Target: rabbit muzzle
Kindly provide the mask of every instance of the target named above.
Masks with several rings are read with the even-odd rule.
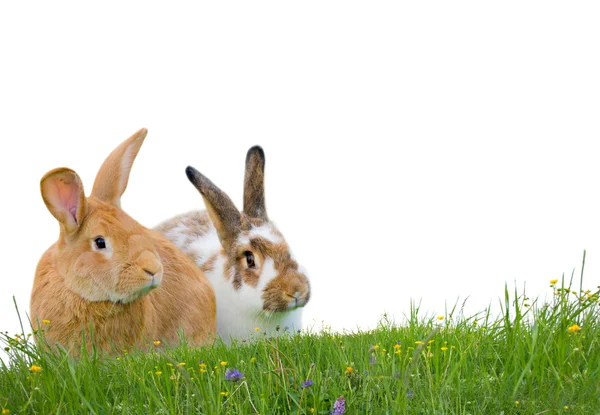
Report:
[[[143,289],[151,290],[159,286],[162,280],[164,269],[162,264],[157,255],[153,252],[147,250],[140,253],[136,260],[136,264],[144,274],[146,283]]]
[[[310,294],[310,290],[308,280],[302,273],[294,273],[295,275],[288,277],[289,284],[284,292],[285,299],[287,300],[287,309],[291,310],[305,306],[309,300]]]

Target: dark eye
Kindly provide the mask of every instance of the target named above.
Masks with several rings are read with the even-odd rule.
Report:
[[[106,249],[106,244],[104,239],[105,238],[99,237],[94,240],[95,247],[98,249]]]
[[[255,264],[254,257],[253,253],[249,251],[245,251],[244,254],[246,257],[247,264],[248,268],[255,268]]]

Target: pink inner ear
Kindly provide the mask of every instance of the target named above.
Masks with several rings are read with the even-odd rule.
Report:
[[[79,201],[79,196],[81,190],[76,178],[68,174],[60,174],[52,180],[52,185],[46,187],[46,197],[52,206],[58,211],[66,211],[71,217],[76,225],[78,224],[77,217],[77,212]]]
[[[75,221],[76,224],[77,222],[77,217],[76,219],[77,210],[77,206],[70,206],[68,209],[69,212]]]

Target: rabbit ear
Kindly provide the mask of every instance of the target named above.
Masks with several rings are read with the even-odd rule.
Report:
[[[132,165],[147,134],[147,129],[143,128],[119,145],[105,160],[97,174],[92,191],[91,195],[101,200],[120,208],[120,199],[127,186]]]
[[[224,248],[228,249],[239,234],[241,230],[241,215],[229,197],[202,174],[192,167],[187,167],[186,172],[188,178],[192,184],[196,187],[203,197],[210,218],[217,231],[220,241]]]
[[[49,211],[61,224],[67,233],[71,233],[79,229],[79,227],[88,210],[87,203],[82,183],[80,178],[73,170],[66,168],[58,168],[46,173],[41,180],[40,185],[42,197]]]
[[[244,207],[243,212],[250,217],[257,218],[268,221],[265,203],[264,178],[265,158],[263,149],[259,146],[255,146],[249,149],[246,159],[246,166],[244,184]]]

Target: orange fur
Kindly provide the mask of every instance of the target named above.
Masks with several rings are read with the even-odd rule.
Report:
[[[81,181],[74,171],[64,168],[52,170],[42,178],[41,188],[44,201],[61,226],[59,238],[43,255],[37,267],[31,298],[31,316],[34,327],[42,326],[48,343],[72,347],[72,353],[77,354],[76,344],[84,332],[88,351],[93,347],[109,352],[114,347],[145,347],[154,340],[170,343],[178,342],[178,331],[182,330],[189,342],[195,346],[212,342],[216,331],[216,305],[214,292],[207,279],[191,260],[163,236],[142,226],[120,209],[120,198],[125,189],[132,164],[146,134],[146,130],[140,130],[111,153],[97,175],[91,197],[85,198]],[[101,236],[106,242],[106,249],[100,249],[94,242]],[[51,320],[49,325],[43,324],[41,320]],[[90,335],[93,327],[93,341]]]

